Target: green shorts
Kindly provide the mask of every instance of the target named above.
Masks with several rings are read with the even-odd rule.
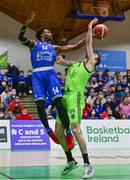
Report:
[[[64,95],[62,101],[63,104],[68,114],[70,122],[70,125],[78,123],[81,123],[82,116],[82,112],[85,105],[85,98],[83,94],[81,95],[80,91],[79,93],[67,94]],[[57,123],[61,123],[60,119],[59,118],[57,114],[56,121]]]

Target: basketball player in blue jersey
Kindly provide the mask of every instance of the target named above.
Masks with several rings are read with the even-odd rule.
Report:
[[[69,118],[67,113],[63,105],[62,104],[62,95],[61,88],[54,69],[54,65],[56,58],[56,52],[58,53],[71,51],[75,49],[77,49],[81,47],[85,44],[85,39],[82,40],[78,43],[74,45],[70,45],[62,46],[52,45],[52,34],[48,29],[44,28],[39,29],[36,33],[36,37],[38,41],[27,39],[24,35],[29,24],[34,20],[35,14],[33,11],[26,22],[22,27],[19,34],[19,39],[23,45],[24,45],[30,48],[31,52],[31,61],[33,69],[32,79],[33,89],[33,93],[37,108],[39,117],[46,130],[48,134],[53,140],[55,143],[59,144],[59,143],[58,139],[53,131],[49,126],[45,109],[45,101],[47,93],[48,93],[51,98],[52,103],[57,109],[58,114],[63,125],[65,129],[65,137],[68,149],[73,149],[74,147],[74,140],[69,124]]]

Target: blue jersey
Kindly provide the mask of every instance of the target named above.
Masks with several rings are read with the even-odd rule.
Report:
[[[41,41],[37,42],[33,49],[32,48],[31,56],[31,60],[33,68],[33,69],[43,67],[54,66],[54,63],[56,59],[56,53],[54,48],[53,45],[50,44],[46,42],[39,42]]]
[[[32,50],[31,55],[31,59],[32,65],[34,70],[32,76],[33,94],[36,101],[39,100],[46,100],[47,93],[52,101],[59,97],[62,97],[62,94],[60,84],[56,75],[56,73],[53,67],[56,59],[56,52],[53,46],[53,45],[50,44],[46,42],[40,42],[38,41]]]

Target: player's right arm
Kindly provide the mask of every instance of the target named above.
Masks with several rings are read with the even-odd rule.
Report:
[[[54,46],[58,53],[66,53],[71,51],[76,50],[84,46],[85,44],[85,38],[84,38],[78,42],[74,44],[66,45],[62,46],[54,45]]]
[[[88,70],[88,71],[92,72],[94,69],[96,62],[94,58],[93,45],[92,47],[93,32],[93,25],[97,23],[98,21],[98,19],[96,18],[94,19],[89,23],[88,28],[86,39],[87,52],[87,56],[88,56],[86,60],[86,67]]]
[[[57,56],[56,63],[60,65],[69,67],[77,62],[73,61],[65,60],[62,56],[58,55],[60,56]]]
[[[33,47],[35,45],[36,41],[31,39],[27,39],[29,38],[25,37],[25,33],[27,28],[34,19],[35,15],[35,13],[33,10],[30,15],[27,19],[25,23],[21,28],[19,33],[18,38],[22,44],[29,47]]]

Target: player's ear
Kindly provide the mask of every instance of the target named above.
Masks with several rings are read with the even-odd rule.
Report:
[[[99,65],[101,61],[100,54],[99,53],[94,51],[94,52],[97,56],[96,60],[97,60],[96,64],[94,65],[97,66]]]

